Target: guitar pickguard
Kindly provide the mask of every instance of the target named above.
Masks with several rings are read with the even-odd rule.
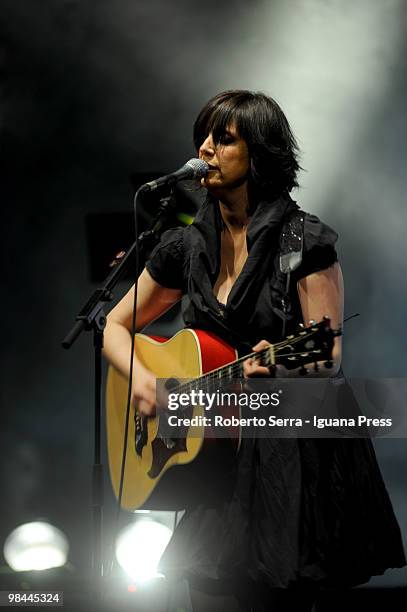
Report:
[[[152,461],[151,466],[147,474],[151,478],[157,478],[160,474],[171,457],[177,453],[187,451],[186,438],[178,438],[173,440],[174,444],[173,448],[168,448],[163,439],[157,436],[151,443],[152,453]]]
[[[188,434],[189,427],[185,426],[178,427],[176,431],[177,435],[173,438],[174,432],[174,428],[168,425],[168,413],[163,411],[158,418],[159,422],[158,427],[157,434],[151,444],[152,452],[152,460],[150,469],[147,475],[154,479],[159,475],[170,458],[177,453],[187,451],[187,445],[186,441]],[[184,413],[184,417],[190,418],[193,412],[189,406]]]

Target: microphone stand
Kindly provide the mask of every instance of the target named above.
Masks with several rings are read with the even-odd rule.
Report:
[[[92,472],[92,487],[93,531],[92,554],[92,572],[96,594],[95,606],[97,610],[101,600],[101,581],[103,577],[102,542],[103,477],[103,466],[101,462],[101,425],[102,403],[102,354],[104,329],[106,325],[105,304],[113,300],[113,290],[118,282],[134,261],[138,252],[142,255],[157,242],[171,212],[175,209],[176,203],[171,191],[169,196],[161,199],[158,212],[148,229],[139,236],[127,251],[125,255],[115,260],[114,267],[105,280],[103,286],[95,290],[86,303],[75,317],[77,321],[62,341],[62,347],[69,350],[83,331],[92,331],[93,335],[95,376],[94,381],[94,460]],[[135,195],[135,204],[142,189],[141,187]],[[140,271],[136,270],[136,280]]]

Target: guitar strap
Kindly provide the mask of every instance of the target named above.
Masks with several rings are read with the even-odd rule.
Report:
[[[290,301],[290,285],[291,273],[299,267],[302,261],[304,234],[304,221],[305,215],[304,211],[296,210],[284,224],[280,236],[280,253],[279,260],[280,270],[286,277],[285,289],[282,301],[283,320],[282,337],[286,336],[286,326],[288,309]]]

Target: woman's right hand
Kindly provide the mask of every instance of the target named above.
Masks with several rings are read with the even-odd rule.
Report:
[[[151,416],[155,415],[156,409],[156,378],[153,373],[137,362],[134,366],[134,371],[133,375],[131,399],[131,405],[137,407],[140,414],[147,416]]]

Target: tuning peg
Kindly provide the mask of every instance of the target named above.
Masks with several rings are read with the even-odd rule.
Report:
[[[301,366],[300,370],[299,368],[299,374],[302,376],[304,376],[308,374],[308,370],[304,366]]]
[[[303,323],[299,323],[298,327],[299,327],[300,330],[299,335],[305,335],[307,334],[307,330],[306,332],[305,327]]]
[[[314,368],[313,368],[315,372],[318,372],[319,370],[319,366],[317,362],[314,363]]]
[[[312,319],[310,320],[309,321],[309,325],[312,326],[316,325],[316,321]]]
[[[333,367],[333,361],[331,360],[326,360],[324,364],[325,368],[330,369]]]

